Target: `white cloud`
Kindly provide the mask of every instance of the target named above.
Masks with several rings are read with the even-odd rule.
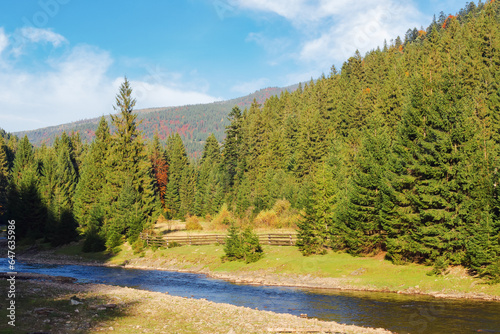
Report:
[[[208,103],[220,100],[220,98],[215,98],[207,94],[200,92],[187,90],[183,90],[166,86],[161,84],[153,84],[142,81],[131,81],[131,85],[133,89],[134,95],[137,100],[136,108],[164,107],[165,106],[178,106],[192,104]],[[119,83],[123,80],[120,78]]]
[[[55,47],[57,47],[64,43],[68,42],[62,35],[55,33],[48,29],[44,29],[32,27],[24,27],[19,30],[20,35],[28,40],[28,41],[36,43],[45,42],[51,43]]]
[[[232,91],[246,95],[253,93],[256,91],[265,87],[269,84],[270,80],[266,78],[258,78],[260,79],[252,80],[253,81],[239,83],[235,85],[231,88],[231,92]]]
[[[50,66],[41,73],[31,73],[18,67],[13,67],[2,70],[1,76],[6,79],[0,82],[0,116],[3,120],[1,125],[8,131],[17,131],[59,124],[109,113],[113,99],[114,93],[106,74],[108,68],[112,61],[108,53],[85,46],[79,46],[70,50],[68,54],[57,60],[53,59],[49,61]],[[12,117],[13,115],[21,117],[22,119]]]
[[[2,54],[3,50],[5,50],[7,47],[9,43],[7,35],[5,33],[3,28],[0,28],[0,55]]]
[[[297,39],[294,50],[288,45],[275,45],[275,50],[279,48],[281,52],[296,54],[297,61],[315,64],[318,69],[326,70],[334,63],[338,64],[346,60],[358,49],[362,54],[383,44],[384,39],[389,41],[399,35],[403,36],[407,29],[416,26],[420,26],[422,22],[431,21],[417,9],[412,1],[382,0],[377,1],[367,0],[350,1],[346,0],[294,0],[290,1],[282,0],[235,0],[241,9],[245,9],[276,14],[288,20],[296,30]],[[254,40],[265,47],[267,46],[260,41],[264,38],[255,32],[249,35],[248,40]]]
[[[0,68],[0,127],[10,132],[26,130],[65,123],[112,113],[118,88],[123,79],[110,76],[109,72],[114,60],[108,52],[89,45],[80,45],[72,47],[68,45],[57,58],[49,57],[45,58],[45,66],[35,72],[26,70],[22,64],[22,57],[13,62],[4,62]],[[146,107],[156,107],[211,102],[217,99],[206,94],[187,89],[182,89],[183,85],[173,82],[161,82],[153,80],[153,77],[147,77],[142,80],[134,80],[130,78],[133,90],[138,99],[137,108]],[[8,44],[3,37],[7,36],[0,27],[0,48],[3,44],[3,50],[12,51],[15,47]],[[32,36],[32,41],[44,42],[49,40],[50,35],[38,39]],[[62,44],[65,40],[59,38],[48,41],[55,47],[58,39]]]
[[[284,17],[288,19],[296,19],[300,17],[305,17],[310,16],[314,10],[314,8],[308,4],[308,1],[302,0],[276,0],[272,1],[268,0],[238,0],[237,3],[238,6],[243,9],[248,9],[261,11],[272,12]],[[308,12],[308,16],[306,12]]]
[[[352,12],[349,16],[338,19],[336,24],[326,31],[322,33],[320,37],[305,42],[300,53],[300,59],[306,61],[313,61],[327,66],[330,63],[343,61],[353,55],[357,49],[363,54],[368,51],[382,45],[385,40],[395,39],[397,35],[403,35],[409,27],[418,25],[420,14],[410,4],[397,4],[391,1],[381,1],[375,6],[367,7],[364,11]]]
[[[287,48],[292,45],[292,41],[289,38],[285,37],[272,38],[262,33],[256,33],[252,32],[247,36],[246,41],[252,41],[263,47],[267,52],[273,55],[277,55],[280,54],[280,50]]]

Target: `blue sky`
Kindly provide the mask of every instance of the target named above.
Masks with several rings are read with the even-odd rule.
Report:
[[[288,85],[318,77],[322,73],[328,74],[332,65],[339,67],[357,48],[363,53],[405,33],[408,28],[427,26],[434,15],[442,11],[455,14],[466,1],[346,0],[146,0],[141,1],[53,0],[26,1],[4,0],[0,2],[0,127],[8,131],[27,130],[95,117],[113,112],[114,97],[125,74],[131,82],[137,99],[137,108],[157,107],[211,102],[245,95],[264,87]]]

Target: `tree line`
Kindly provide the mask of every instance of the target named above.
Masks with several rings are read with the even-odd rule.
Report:
[[[399,38],[362,56],[357,52],[345,62],[339,72],[332,66],[331,73],[296,89],[267,99],[262,106],[256,102],[243,111],[237,105],[231,111],[222,144],[211,134],[206,141],[199,161],[190,160],[179,134],[168,136],[165,147],[157,137],[145,142],[138,130],[128,80],[122,86],[115,102],[120,114],[112,117],[113,134],[104,118],[100,121],[95,140],[89,145],[82,143],[77,134],[61,135],[51,147],[33,148],[27,139],[4,138],[0,144],[0,205],[14,217],[27,237],[45,237],[55,244],[76,236],[78,232],[101,247],[112,249],[128,238],[132,242],[161,215],[167,218],[182,218],[188,215],[213,216],[223,209],[232,211],[232,219],[251,219],[283,202],[302,212],[303,218],[298,224],[300,250],[306,255],[323,253],[330,248],[344,250],[355,255],[383,253],[395,263],[415,262],[433,265],[438,269],[448,265],[463,265],[472,272],[487,277],[500,277],[500,229],[498,191],[498,173],[500,145],[500,6],[496,2],[470,3],[456,16],[441,15],[425,29],[409,30],[404,39]]]

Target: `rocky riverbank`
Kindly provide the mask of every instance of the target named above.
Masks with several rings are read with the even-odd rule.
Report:
[[[45,275],[25,275],[17,283],[18,293],[17,302],[16,329],[22,332],[67,333],[231,333],[377,333],[391,333],[383,329],[373,329],[346,325],[283,314],[197,299],[178,297],[162,293],[98,284],[81,284]],[[0,332],[8,332],[7,324],[1,323]]]

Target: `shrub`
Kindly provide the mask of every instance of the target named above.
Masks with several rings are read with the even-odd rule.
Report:
[[[227,206],[228,205],[224,203],[221,208],[219,212],[216,216],[212,221],[211,224],[211,228],[215,230],[228,229],[226,228],[234,222],[234,218],[232,214],[229,210]]]
[[[240,259],[242,258],[241,241],[240,233],[240,229],[233,224],[232,224],[228,230],[228,235],[224,247],[225,256],[223,256],[223,260],[228,260],[230,261]]]
[[[118,233],[116,232],[112,232],[105,244],[107,249],[113,252],[114,253],[119,253],[121,250],[120,246],[123,244],[123,240],[122,236]]]
[[[275,211],[274,210],[270,210],[268,211],[263,211],[259,212],[259,213],[254,220],[254,225],[257,227],[261,227],[270,228],[277,227],[279,224],[279,220],[277,215]]]
[[[82,252],[87,253],[94,252],[98,252],[106,250],[106,243],[104,238],[98,233],[96,229],[90,229],[86,235],[84,242],[82,246]]]
[[[255,217],[254,222],[254,227],[273,228],[296,228],[298,223],[300,223],[303,216],[298,210],[291,208],[290,202],[284,199],[276,201],[272,209],[270,210],[263,210]]]
[[[189,216],[189,214],[186,218],[186,227],[185,225],[186,230],[203,230],[203,228],[200,223],[198,218],[196,215],[192,216]]]
[[[169,242],[167,248],[171,248],[183,246],[179,243],[174,241],[175,242]]]
[[[485,268],[479,271],[479,276],[485,279],[487,283],[491,284],[495,284],[500,283],[500,260],[497,260],[497,261],[489,265]]]
[[[132,245],[132,249],[134,254],[137,254],[143,252],[144,248],[144,240],[137,238],[137,239]]]
[[[243,232],[241,236],[242,247],[243,251],[243,258],[246,263],[256,262],[263,257],[263,250],[260,244],[258,236],[250,228],[246,228]]]
[[[243,232],[232,223],[228,231],[228,236],[224,248],[225,254],[222,259],[230,261],[238,260],[242,260],[249,263],[258,261],[263,255],[263,250],[260,244],[258,237],[250,228],[246,228]]]
[[[448,261],[444,256],[440,256],[435,261],[433,269],[429,272],[426,274],[430,276],[434,275],[438,276],[439,275],[444,275],[448,273],[449,272],[448,267]]]
[[[290,202],[284,199],[282,199],[276,201],[272,209],[276,214],[276,215],[280,216],[285,214],[289,211],[291,206]]]

